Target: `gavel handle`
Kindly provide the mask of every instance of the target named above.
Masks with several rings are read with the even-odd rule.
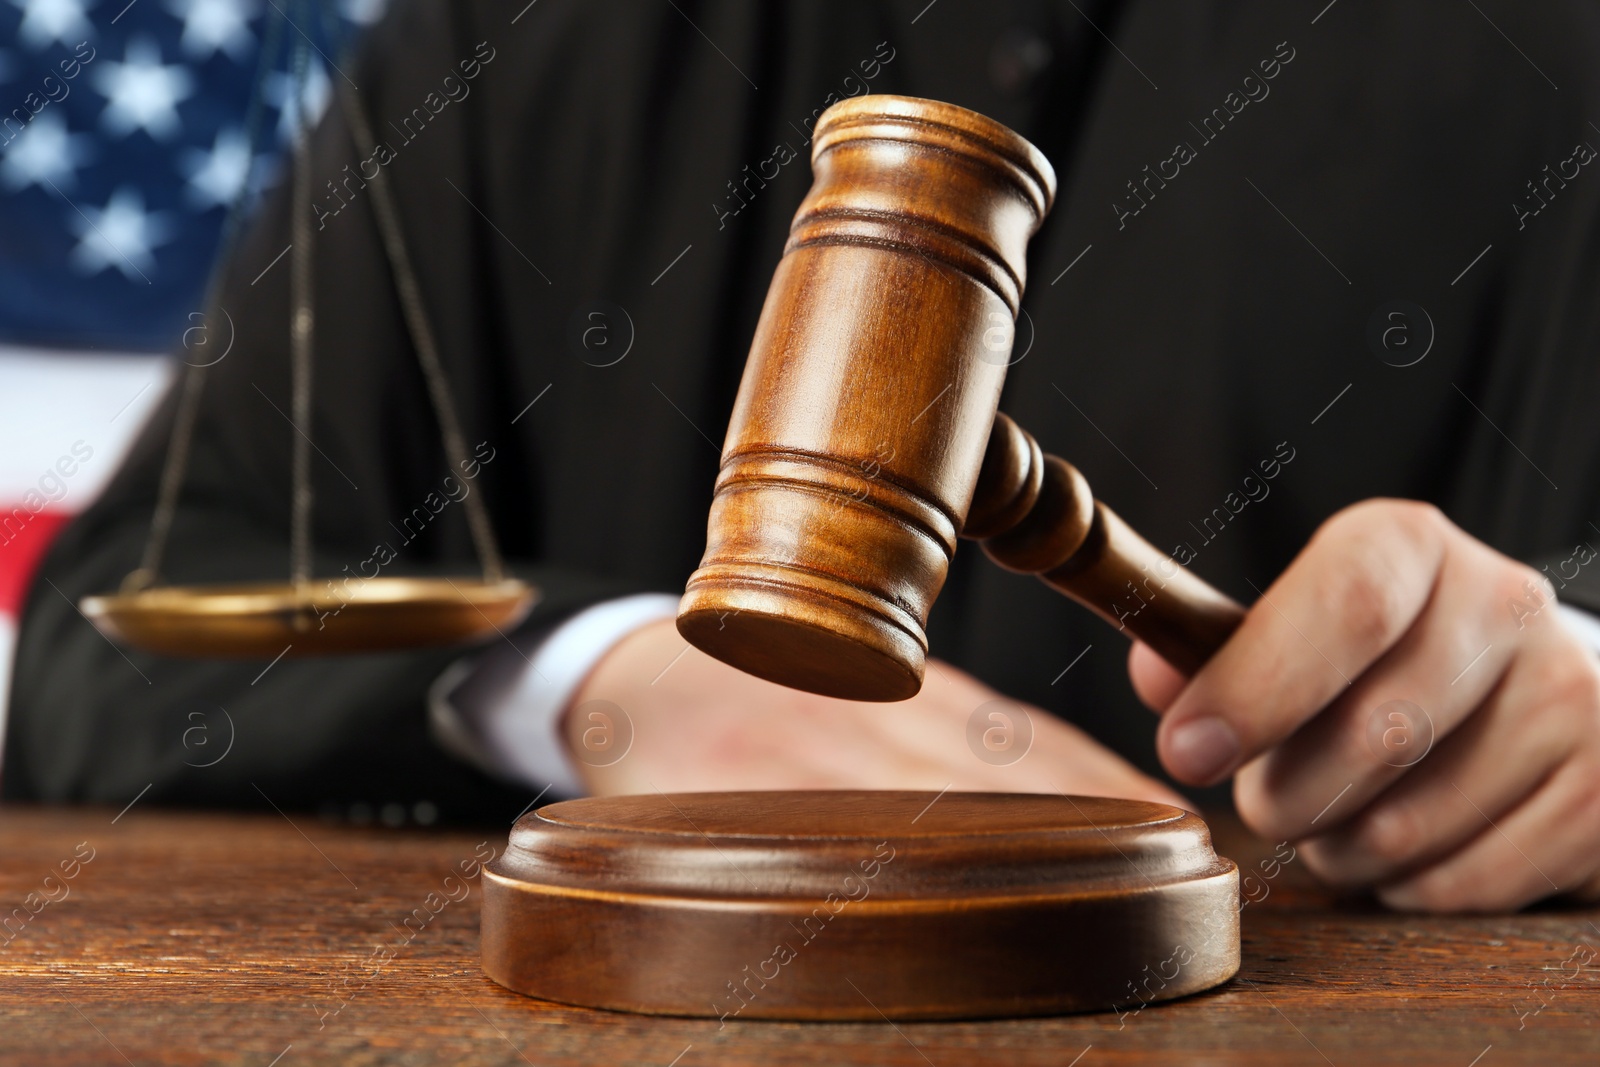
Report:
[[[1185,675],[1192,675],[1234,634],[1246,609],[1149,544],[1103,503],[1095,501],[1085,478],[1067,462],[1042,452],[1034,438],[1002,413],[997,415],[962,536],[979,541],[992,560],[1009,570],[1034,574],[1149,646]]]

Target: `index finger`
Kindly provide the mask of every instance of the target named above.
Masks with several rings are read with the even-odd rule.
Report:
[[[1194,785],[1211,784],[1290,735],[1348,686],[1403,635],[1423,610],[1434,588],[1444,556],[1444,519],[1432,506],[1401,501],[1370,501],[1347,508],[1326,522],[1292,563],[1249,610],[1236,633],[1201,670],[1164,715],[1157,737],[1162,764],[1179,780]]]

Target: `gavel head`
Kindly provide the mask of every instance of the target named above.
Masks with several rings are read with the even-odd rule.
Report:
[[[710,514],[706,552],[681,601],[677,628],[690,643],[733,666],[784,685],[845,699],[904,700],[920,689],[928,646],[924,628],[965,522],[999,402],[1024,285],[1026,244],[1049,210],[1055,194],[1054,170],[1036,147],[998,123],[960,107],[912,98],[870,94],[833,105],[820,118],[813,133],[813,186],[799,208],[762,311],[728,430]]]

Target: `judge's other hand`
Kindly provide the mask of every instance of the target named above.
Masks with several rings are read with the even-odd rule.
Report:
[[[931,662],[920,694],[896,704],[853,702],[793,690],[747,675],[687,645],[669,619],[640,628],[610,650],[576,693],[564,721],[569,748],[589,790],[596,794],[688,791],[841,788],[1051,792],[1136,798],[1187,806],[1177,794],[1143,774],[1077,729],[1036,708],[1009,701],[979,713],[981,730],[968,729],[975,711],[1002,696],[949,664]],[[1001,718],[989,720],[987,710],[998,710]]]
[[[1142,699],[1164,715],[1157,739],[1163,763],[1179,781],[1205,785],[1235,773],[1235,802],[1245,823],[1267,839],[1299,841],[1307,867],[1334,887],[1373,890],[1390,907],[1427,911],[1505,911],[1551,895],[1600,899],[1600,662],[1561,621],[1547,578],[1468,536],[1431,506],[1407,501],[1371,499],[1332,517],[1247,615],[1236,635],[1188,682],[1146,646],[1134,645],[1129,674]]]

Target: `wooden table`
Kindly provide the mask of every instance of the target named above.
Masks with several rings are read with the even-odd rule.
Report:
[[[478,969],[478,882],[461,880],[462,864],[504,846],[504,832],[416,832],[338,827],[304,816],[246,816],[169,812],[136,805],[124,814],[96,809],[0,809],[0,920],[0,1018],[0,1062],[26,1064],[239,1064],[243,1065],[479,1063],[557,1065],[851,1064],[956,1067],[983,1063],[1093,1067],[1110,1064],[1449,1064],[1457,1067],[1600,1062],[1600,909],[1547,909],[1507,917],[1431,918],[1393,915],[1361,902],[1338,902],[1316,890],[1298,863],[1259,867],[1275,850],[1222,822],[1218,848],[1256,874],[1243,915],[1244,965],[1239,977],[1219,990],[1174,1003],[1087,1016],[979,1023],[819,1025],[652,1018],[575,1009],[521,998],[489,982]]]

